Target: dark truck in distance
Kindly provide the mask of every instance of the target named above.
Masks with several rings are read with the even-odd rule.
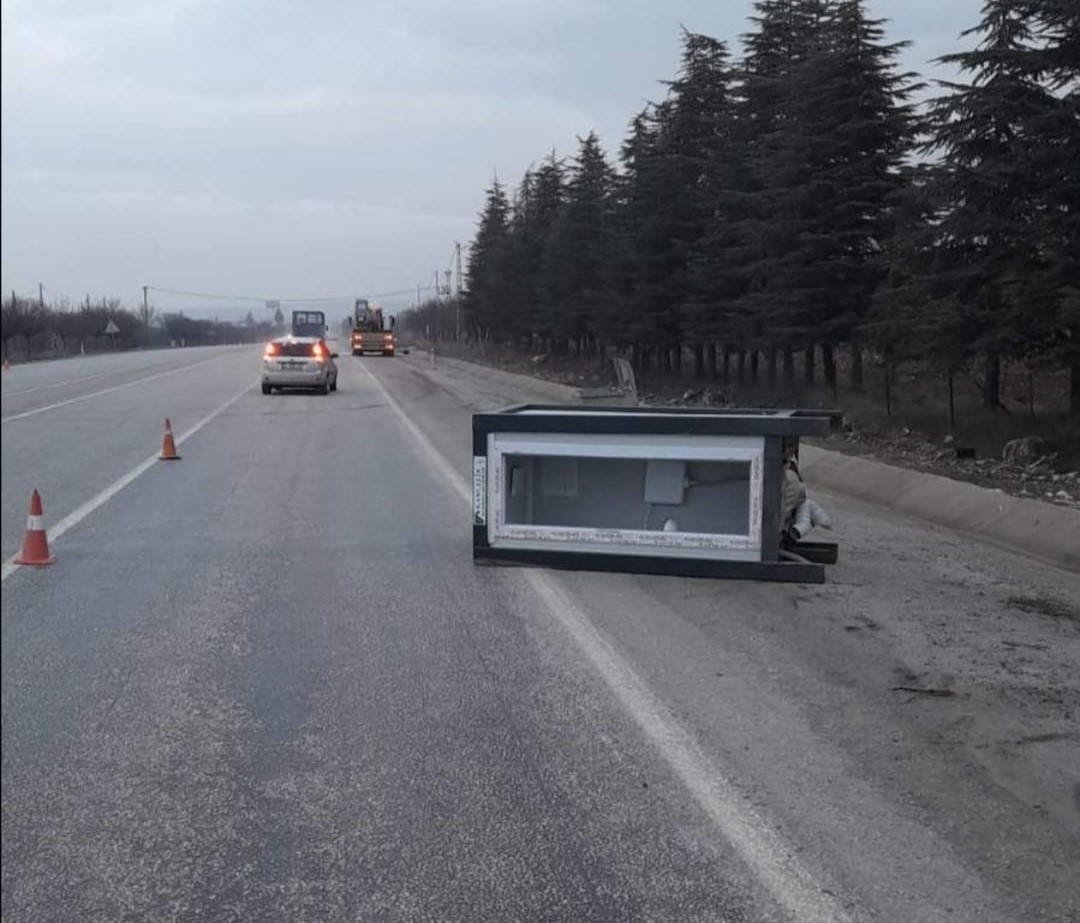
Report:
[[[322,340],[326,338],[327,331],[325,313],[320,311],[297,311],[292,312],[291,334],[295,337],[310,337]]]

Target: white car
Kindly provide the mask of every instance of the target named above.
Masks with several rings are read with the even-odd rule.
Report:
[[[262,394],[270,394],[273,389],[314,389],[324,394],[337,390],[338,371],[334,360],[339,355],[331,350],[323,339],[311,337],[284,336],[271,341],[265,347],[262,372]]]

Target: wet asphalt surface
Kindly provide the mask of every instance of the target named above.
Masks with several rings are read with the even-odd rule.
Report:
[[[636,713],[518,570],[473,568],[467,508],[388,399],[389,394],[457,470],[467,471],[468,415],[501,395],[436,386],[418,358],[341,360],[339,393],[261,396],[255,384],[258,354],[249,349],[147,354],[18,368],[4,382],[2,539],[5,559],[18,547],[29,487],[41,488],[50,523],[90,499],[157,450],[164,415],[182,432],[245,391],[181,447],[182,462],[154,465],[53,543],[56,566],[13,573],[3,585],[3,920],[800,920],[782,876],[807,871],[824,906],[855,919],[1067,919],[1074,906],[1068,871],[1078,852],[1072,824],[1032,818],[1009,792],[938,750],[892,777],[831,723],[829,714],[851,720],[851,737],[876,727],[895,745],[910,719],[831,700],[855,681],[834,674],[825,690],[809,637],[763,638],[750,626],[801,597],[797,589],[608,575],[567,575],[559,583],[663,709],[659,719]],[[700,765],[726,781],[712,814],[690,793],[667,736],[684,729],[701,746]],[[788,868],[778,881],[721,819],[727,810],[767,827]],[[709,618],[720,598],[732,617],[724,633]]]

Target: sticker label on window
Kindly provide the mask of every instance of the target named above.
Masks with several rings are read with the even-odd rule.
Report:
[[[474,525],[486,526],[487,471],[486,466],[487,458],[474,456],[473,486],[474,494]]]

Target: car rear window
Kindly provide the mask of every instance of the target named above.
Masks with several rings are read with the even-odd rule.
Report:
[[[275,353],[282,356],[299,357],[306,357],[314,355],[314,350],[315,344],[309,343],[280,343]]]

